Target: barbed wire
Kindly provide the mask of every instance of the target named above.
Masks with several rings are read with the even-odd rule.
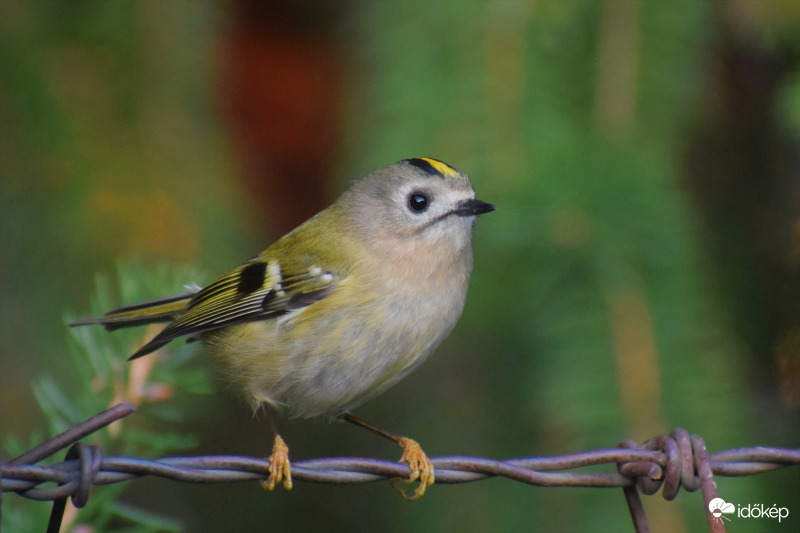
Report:
[[[649,529],[639,494],[652,495],[660,490],[666,500],[674,499],[681,488],[691,492],[701,490],[711,533],[725,532],[722,520],[709,511],[708,505],[716,496],[715,476],[745,476],[800,464],[800,450],[760,447],[742,448],[709,454],[703,439],[678,428],[669,435],[661,435],[642,444],[629,440],[623,441],[618,448],[586,452],[556,457],[510,459],[502,461],[473,457],[451,456],[431,458],[436,474],[436,484],[466,483],[497,476],[540,487],[589,487],[622,488],[637,532],[646,533]],[[31,500],[54,501],[48,532],[58,532],[68,498],[79,508],[86,504],[93,486],[124,482],[143,476],[156,476],[177,481],[196,483],[223,483],[264,479],[268,474],[269,462],[264,459],[236,456],[171,457],[154,460],[126,457],[105,457],[98,446],[84,444],[78,441],[94,432],[134,412],[135,408],[128,404],[119,404],[92,417],[6,463],[0,463],[0,496],[9,491]],[[399,463],[366,458],[342,457],[291,462],[293,480],[332,484],[354,484],[409,477],[408,466]],[[614,464],[617,471],[605,473],[564,472],[602,464]],[[37,463],[70,446],[64,461],[46,467]],[[47,482],[55,485],[42,487]]]

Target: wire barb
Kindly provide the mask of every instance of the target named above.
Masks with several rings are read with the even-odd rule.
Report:
[[[556,486],[622,488],[636,531],[642,533],[650,531],[639,494],[653,495],[660,490],[666,500],[675,499],[681,487],[690,492],[701,490],[711,533],[724,533],[724,526],[708,512],[708,503],[716,497],[714,476],[735,476],[750,475],[788,466],[800,465],[800,449],[794,450],[760,447],[735,449],[709,455],[704,440],[679,428],[668,435],[657,436],[642,444],[626,439],[617,448],[572,454],[558,457],[525,458],[500,461],[483,458],[455,456],[430,458],[435,468],[437,485],[463,483],[499,476],[527,484],[544,487]],[[263,459],[235,456],[176,457],[153,460],[125,457],[105,457],[99,447],[78,443],[80,439],[133,412],[133,406],[120,404],[94,416],[7,463],[0,463],[0,493],[13,492],[28,499],[55,502],[48,531],[57,532],[68,497],[77,508],[86,504],[93,486],[123,482],[147,475],[191,483],[224,483],[264,479],[270,463]],[[408,465],[367,458],[344,457],[293,461],[293,480],[331,484],[357,484],[408,476]],[[597,473],[575,472],[571,470],[601,464],[615,465],[617,472]],[[35,464],[72,445],[63,462],[45,466]],[[47,482],[55,485],[42,487]]]
[[[676,498],[681,487],[692,493],[700,488],[702,494],[711,533],[725,533],[724,525],[720,520],[715,520],[708,507],[710,502],[717,496],[712,465],[704,440],[696,435],[690,435],[685,429],[677,428],[669,435],[660,435],[641,445],[629,439],[622,442],[619,447],[636,450],[640,449],[658,451],[664,454],[662,460],[657,463],[623,463],[619,465],[619,472],[636,480],[636,488],[630,487],[623,488],[636,533],[648,532],[649,528],[638,492],[650,495],[655,494],[661,488],[663,498],[670,502]],[[800,464],[796,459],[785,464]],[[730,457],[734,462],[742,457]]]

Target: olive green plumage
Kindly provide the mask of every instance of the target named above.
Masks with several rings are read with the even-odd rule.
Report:
[[[451,331],[463,309],[472,263],[471,236],[474,217],[495,208],[476,199],[470,180],[452,167],[432,158],[408,159],[376,171],[351,184],[335,203],[274,243],[267,250],[201,289],[166,299],[118,309],[105,316],[72,324],[101,323],[110,329],[167,320],[166,328],[131,357],[138,357],[154,351],[174,339],[186,336],[202,339],[211,354],[220,359],[232,382],[243,387],[254,399],[284,409],[294,416],[338,416],[398,381],[425,359]]]

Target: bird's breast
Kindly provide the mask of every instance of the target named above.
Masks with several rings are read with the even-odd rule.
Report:
[[[210,350],[222,360],[233,380],[242,384],[258,400],[285,407],[292,415],[305,417],[340,414],[356,406],[400,380],[425,359],[451,331],[463,309],[468,275],[450,277],[438,282],[429,276],[408,276],[399,268],[397,276],[376,280],[371,272],[355,273],[341,280],[340,285],[326,298],[292,314],[279,318],[233,326],[206,339]]]

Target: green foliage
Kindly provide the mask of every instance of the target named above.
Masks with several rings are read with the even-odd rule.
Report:
[[[99,445],[105,455],[141,457],[158,457],[196,447],[196,437],[184,428],[203,411],[203,398],[210,390],[206,371],[193,364],[197,346],[176,344],[171,351],[162,350],[131,363],[125,360],[144,340],[142,328],[124,329],[110,333],[98,327],[77,327],[69,330],[69,352],[72,372],[65,376],[42,375],[33,385],[34,395],[46,419],[48,436],[58,434],[97,413],[122,401],[137,406],[137,412],[87,437],[83,442]],[[143,301],[182,290],[177,280],[199,279],[192,269],[145,268],[137,260],[119,265],[115,283],[99,275],[91,307],[91,316],[97,316],[120,304]],[[95,488],[86,506],[80,510],[75,521],[92,525],[93,532],[116,530],[123,524],[137,524],[125,531],[182,531],[178,522],[133,507],[120,501],[125,483]],[[42,503],[34,505],[11,497],[11,503],[3,508],[4,525],[12,531],[44,530],[50,506]],[[24,443],[19,438],[4,436],[3,451],[13,458],[41,442],[43,431],[38,431]],[[52,462],[59,457],[53,457],[44,462]]]
[[[370,124],[361,150],[376,162],[425,153],[441,158],[470,174],[481,199],[497,204],[497,211],[477,221],[475,269],[465,314],[451,341],[459,346],[459,355],[450,357],[451,371],[475,376],[463,391],[463,402],[479,406],[474,430],[503,441],[506,454],[554,454],[616,445],[623,437],[645,438],[679,425],[704,436],[713,450],[752,442],[752,399],[743,393],[747,382],[739,344],[707,269],[703,238],[693,207],[680,187],[682,154],[704,93],[703,56],[697,51],[709,45],[709,6],[702,3],[556,1],[529,3],[447,3],[420,16],[402,3],[375,3],[369,10],[369,61],[381,72],[368,86]],[[492,488],[491,512],[498,529],[523,530],[534,522],[545,531],[603,531],[630,528],[620,495],[594,491],[529,492],[500,484]],[[616,129],[601,122],[600,80],[628,59],[634,68],[630,122]],[[479,521],[481,489],[476,488],[466,501],[443,503],[427,517],[446,530],[445,517],[470,508]],[[684,517],[675,504],[667,511],[691,530],[704,530],[701,501],[694,494],[682,497]],[[616,49],[611,66],[599,62],[599,44],[628,30],[620,19],[633,23],[634,40]],[[764,494],[754,479],[739,479],[725,488],[728,498],[752,499]],[[638,9],[631,19],[604,18],[612,6]],[[625,80],[615,79],[615,94],[625,94]],[[793,93],[786,93],[786,108],[793,109]],[[516,428],[516,435],[505,441],[508,428]],[[737,423],[719,423],[733,416]],[[430,401],[419,409],[430,412]]]
[[[734,226],[737,206],[752,206],[769,228],[769,197],[740,198],[762,181],[795,176],[795,161],[774,158],[775,173],[742,172],[738,190],[726,191],[703,220],[686,185],[687,166],[715,158],[749,168],[751,154],[707,153],[725,145],[725,132],[709,128],[708,117],[728,105],[729,127],[754,120],[739,104],[743,92],[775,82],[775,100],[755,103],[795,140],[800,137],[800,77],[797,66],[797,1],[700,2],[562,0],[335,3],[342,17],[318,22],[341,29],[346,85],[339,164],[342,182],[405,157],[438,157],[470,175],[481,199],[497,205],[498,211],[480,218],[474,231],[475,267],[463,319],[435,356],[409,378],[359,409],[370,420],[419,440],[428,454],[465,454],[496,458],[556,454],[613,446],[626,437],[644,439],[678,425],[704,436],[711,451],[754,444],[797,446],[797,414],[779,406],[774,353],[749,344],[771,319],[752,297],[772,274],[757,271],[762,242],[747,250],[748,220]],[[4,437],[4,449],[13,456],[112,402],[114,383],[129,383],[131,366],[124,359],[144,337],[141,328],[109,333],[90,327],[70,331],[70,357],[64,357],[61,313],[82,303],[94,273],[135,252],[148,261],[196,261],[218,273],[265,247],[243,205],[263,210],[228,179],[236,175],[238,146],[227,147],[217,91],[225,69],[215,64],[227,45],[227,10],[241,2],[28,2],[0,1],[0,274],[0,407],[4,431],[32,424],[30,375],[49,374],[34,381],[33,391],[48,415],[27,438]],[[493,480],[431,489],[423,501],[411,506],[377,483],[362,487],[321,487],[298,484],[293,492],[264,495],[252,487],[215,487],[212,497],[176,483],[152,490],[153,501],[179,496],[187,503],[180,521],[192,530],[241,530],[264,524],[276,530],[306,529],[407,531],[599,531],[631,529],[622,496],[617,490],[542,489]],[[175,424],[204,413],[203,441],[233,453],[265,454],[265,436],[241,403],[196,407],[207,380],[190,359],[196,348],[187,345],[155,363],[146,383],[174,386],[169,400],[143,403],[123,424],[124,442],[104,431],[94,437],[116,451],[152,456],[193,443]],[[392,458],[398,450],[335,425],[286,423],[293,458],[353,454]],[[118,280],[101,279],[91,312],[180,291],[182,284],[206,278],[129,264]],[[718,480],[721,496],[731,501],[797,502],[797,473]],[[138,514],[135,527],[175,529],[178,525],[127,508],[117,497],[117,486],[98,488],[80,517],[96,527]],[[686,493],[650,518],[653,529],[707,531],[700,496]],[[6,496],[3,525],[12,531],[35,531],[46,505]],[[745,128],[744,142],[757,151],[775,147],[775,132]],[[716,266],[708,232],[716,220],[729,249]],[[697,143],[708,127],[715,142]],[[747,523],[747,529],[770,528],[764,521]],[[110,504],[106,510],[93,508],[100,496]],[[701,182],[719,179],[710,173],[694,178]]]

